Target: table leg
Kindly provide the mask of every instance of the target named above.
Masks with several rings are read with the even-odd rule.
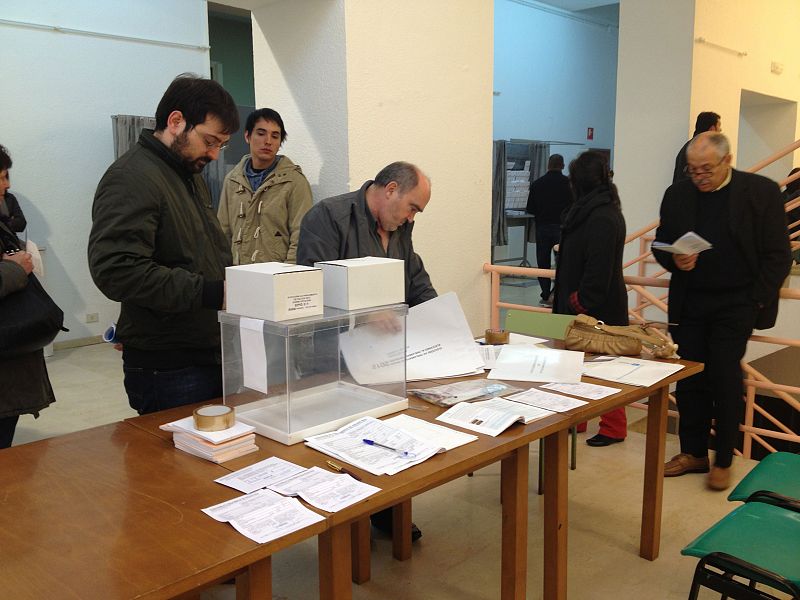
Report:
[[[511,456],[501,461],[502,529],[501,580],[501,599],[506,600],[524,600],[526,596],[527,569],[528,484],[529,448],[527,444],[513,452]]]
[[[272,584],[271,557],[267,557],[252,564],[251,564],[245,572],[236,577],[236,600],[270,600],[272,597]]]
[[[322,533],[318,537],[320,600],[348,600],[352,599],[351,567],[350,563],[351,557],[351,536],[350,524],[341,524],[330,528]]]
[[[408,499],[392,507],[392,517],[393,521],[392,526],[392,546],[393,556],[396,560],[403,561],[411,558],[411,544],[412,500]]]
[[[369,581],[371,574],[370,538],[371,526],[369,516],[351,523],[352,573],[352,581],[357,584],[361,584]]]
[[[662,510],[666,431],[668,411],[668,387],[664,386],[650,396],[648,402],[648,410],[643,499],[642,518],[640,542],[640,556],[649,560],[655,560],[659,553]]]
[[[543,599],[548,600],[567,600],[567,520],[568,448],[568,430],[560,430],[545,437],[544,491],[544,552]]]

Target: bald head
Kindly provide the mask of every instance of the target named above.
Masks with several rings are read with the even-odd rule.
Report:
[[[366,199],[370,210],[382,229],[386,231],[393,231],[407,222],[413,222],[416,215],[424,210],[430,200],[431,192],[431,183],[429,178],[415,165],[405,162],[395,162],[385,167],[377,175],[372,186],[367,189]]]

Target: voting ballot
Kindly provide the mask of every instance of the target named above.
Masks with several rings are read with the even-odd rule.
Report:
[[[256,319],[224,312],[219,313],[222,342],[224,405],[235,407],[237,420],[254,426],[257,433],[285,444],[299,443],[308,436],[331,431],[362,416],[380,417],[407,408],[406,385],[406,304],[395,304],[381,307],[347,311],[325,306],[323,315],[280,321]],[[354,373],[342,353],[344,348],[352,353],[354,345],[358,346],[358,356],[380,357],[380,364],[362,365]],[[360,372],[369,367],[372,375],[366,379]]]

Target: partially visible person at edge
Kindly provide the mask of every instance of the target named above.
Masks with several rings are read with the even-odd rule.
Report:
[[[788,203],[793,200],[800,198],[800,179],[796,179],[787,184],[783,193],[784,203]],[[787,212],[788,226],[800,220],[800,204]],[[800,262],[800,249],[792,251],[794,263]],[[800,168],[794,168],[789,172],[788,177],[800,172]],[[790,234],[797,232],[800,228],[800,226],[796,226],[790,229]],[[795,237],[794,242],[800,242],[800,239]]]
[[[200,173],[219,153],[239,126],[238,110],[230,94],[215,81],[184,74],[172,81],[157,106],[155,131],[144,130],[135,146],[111,165],[99,183],[94,200],[88,252],[90,272],[98,288],[110,299],[121,302],[116,338],[123,344],[124,383],[131,407],[143,414],[222,396],[221,349],[217,311],[224,307],[225,267],[231,264],[230,246],[213,211],[209,191]]]
[[[0,357],[0,380],[3,386],[3,391],[0,395],[0,450],[11,446],[20,414],[31,414],[38,418],[39,412],[55,401],[46,366],[43,349],[32,352]],[[24,250],[24,244],[4,221],[0,220],[0,301],[11,294],[18,293],[28,285],[29,277],[33,270],[32,256]],[[0,146],[0,191],[7,191],[8,171],[13,163],[4,147]]]
[[[279,112],[269,108],[262,108],[251,113],[246,120],[244,136],[250,150],[225,178],[220,197],[218,216],[223,230],[232,245],[233,264],[242,265],[260,262],[278,262],[295,263],[301,221],[312,204],[311,188],[301,169],[288,158],[277,153],[288,136]]]
[[[687,160],[686,153],[689,145],[694,138],[701,133],[709,131],[714,132],[721,132],[721,117],[717,113],[708,111],[699,113],[696,119],[695,129],[691,139],[687,141],[678,153],[676,157],[672,184],[676,183],[687,178],[686,172]]]
[[[563,219],[555,283],[553,312],[559,314],[587,314],[610,325],[629,325],[627,296],[622,267],[626,228],[616,187],[611,180],[605,155],[592,151],[586,151],[573,160],[569,167],[569,178],[575,199]],[[599,433],[585,441],[589,446],[601,447],[624,441],[627,433],[627,422],[624,408],[618,408],[601,415]]]
[[[297,255],[297,264],[313,266],[315,262],[372,256],[385,257],[404,260],[405,276],[405,300],[411,307],[438,296],[420,258],[413,250],[412,234],[415,217],[424,210],[430,201],[431,185],[429,178],[414,164],[398,161],[384,167],[373,180],[366,181],[359,190],[323,200],[311,208],[302,222]],[[392,533],[392,509],[388,508],[371,515],[371,523],[377,529],[388,534]],[[411,538],[414,542],[422,536],[421,531],[412,523]]]
[[[687,180],[672,185],[665,192],[660,211],[660,223],[655,236],[656,241],[672,243],[690,230],[712,243],[712,247],[698,254],[684,255],[655,250],[653,256],[670,274],[668,316],[671,332],[683,359],[705,363],[702,372],[677,383],[675,394],[679,413],[678,431],[681,451],[666,463],[663,473],[667,478],[691,473],[708,473],[706,483],[711,490],[725,490],[730,484],[730,470],[744,408],[741,360],[753,330],[773,327],[777,317],[780,288],[790,268],[791,258],[783,200],[777,183],[765,177],[732,169],[729,142],[723,134],[707,131],[694,138],[688,148]],[[708,451],[712,420],[715,428],[714,443],[716,451],[714,463],[710,465]]]
[[[11,185],[9,171],[12,165],[12,160],[7,150],[4,146],[0,145],[0,222],[13,232],[21,232],[27,227],[27,222],[19,204],[15,196],[8,191]]]
[[[553,249],[560,241],[561,218],[572,200],[572,193],[570,189],[569,179],[563,175],[564,163],[563,155],[554,154],[549,157],[547,171],[543,176],[537,179],[531,184],[526,208],[526,212],[534,215],[535,219],[536,253],[537,267],[543,269],[551,269],[551,256]],[[538,277],[541,291],[540,298],[540,306],[550,306],[551,282],[550,278]]]

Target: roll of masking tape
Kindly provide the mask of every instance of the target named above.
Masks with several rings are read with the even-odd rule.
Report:
[[[233,426],[235,422],[235,415],[233,407],[222,405],[206,405],[196,409],[193,413],[194,425],[197,430],[202,431],[219,431],[227,429]]]
[[[509,344],[509,332],[505,330],[486,329],[485,334],[485,343],[492,345]]]

